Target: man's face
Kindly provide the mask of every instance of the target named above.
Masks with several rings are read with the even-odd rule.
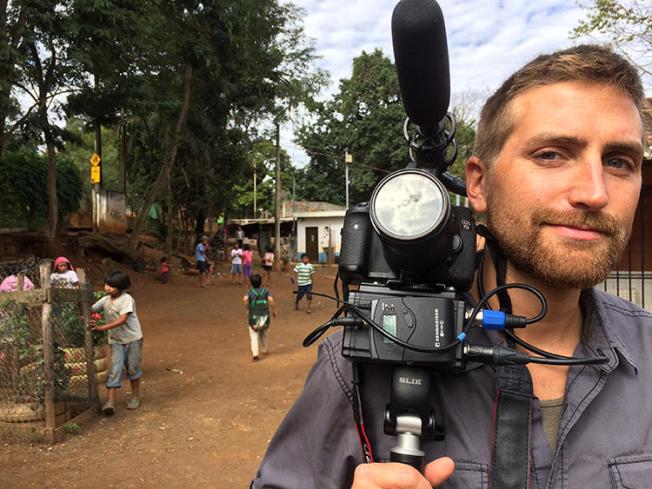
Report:
[[[601,84],[581,82],[564,82],[531,89],[516,97],[510,105],[515,122],[514,128],[489,170],[481,162],[469,163],[467,174],[470,184],[470,197],[475,210],[487,213],[488,226],[498,240],[510,263],[522,274],[555,286],[575,288],[588,288],[604,280],[616,264],[629,239],[641,187],[642,125],[637,109],[630,98],[613,87]]]

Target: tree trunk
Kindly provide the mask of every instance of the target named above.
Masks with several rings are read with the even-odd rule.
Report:
[[[280,219],[280,192],[281,188],[280,175],[280,124],[277,120],[276,125],[276,147],[275,170],[275,196],[274,229],[274,250],[275,248],[274,257],[274,270],[280,270],[281,246]]]
[[[195,218],[195,235],[196,241],[199,241],[200,237],[206,233],[204,228],[206,219],[206,212],[202,209],[197,211]]]
[[[101,161],[102,153],[102,148],[101,125],[99,121],[95,120],[93,124],[94,126],[94,151],[100,158],[99,171],[100,169],[100,182],[92,184],[92,209],[93,231],[98,233],[99,229],[99,207],[98,203],[99,199],[99,193],[102,187],[102,170],[103,162]]]
[[[184,81],[183,100],[181,109],[176,124],[172,139],[163,167],[146,195],[145,200],[136,220],[130,239],[130,248],[135,249],[137,245],[139,236],[143,231],[150,208],[159,194],[162,187],[165,182],[167,173],[171,168],[175,160],[181,132],[185,124],[188,115],[192,90],[192,66],[187,65],[185,70]]]
[[[126,193],[126,169],[127,147],[128,138],[127,131],[127,126],[123,123],[120,127],[119,133],[120,139],[119,167],[119,191],[122,193]]]
[[[168,254],[172,252],[173,244],[173,223],[174,225],[173,212],[172,196],[171,187],[171,168],[167,175],[167,224],[166,247],[166,251]]]
[[[6,116],[1,110],[0,113],[0,160],[2,160],[2,158],[4,150],[5,139],[5,135],[6,121],[5,123]]]
[[[58,227],[58,212],[57,189],[56,156],[53,138],[48,128],[45,129],[45,136],[47,149],[48,165],[47,191],[48,195],[48,240],[53,241],[56,236]]]

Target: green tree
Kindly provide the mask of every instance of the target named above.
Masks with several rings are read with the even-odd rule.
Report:
[[[248,164],[246,172],[248,178],[235,187],[236,195],[234,203],[238,214],[244,216],[253,216],[254,190],[253,179],[255,174],[256,182],[256,206],[258,210],[263,209],[269,211],[274,209],[275,185],[275,170],[276,150],[274,142],[269,139],[261,139],[253,144],[247,156]],[[292,188],[294,171],[291,165],[289,156],[285,150],[281,149],[280,153],[281,165],[281,187],[287,189]]]
[[[48,201],[47,197],[48,163],[47,157],[34,151],[24,150],[14,152],[6,150],[0,164],[0,227],[26,227],[33,230],[39,230],[47,221]],[[67,214],[74,212],[78,209],[81,192],[81,179],[79,169],[71,160],[60,154],[57,157],[57,191],[59,219],[63,220]]]
[[[0,3],[0,160],[2,157],[7,137],[15,130],[16,124],[10,124],[18,117],[20,112],[18,103],[13,92],[18,75],[17,68],[22,61],[22,54],[18,48],[26,28],[27,16],[27,9],[23,5],[5,0]]]
[[[641,72],[648,76],[652,76],[652,4],[647,0],[593,0],[587,5],[579,4],[587,10],[587,17],[571,32],[571,37],[575,39],[596,34],[606,36],[619,51],[634,64],[640,68]]]
[[[395,66],[379,49],[370,53],[364,52],[353,60],[352,78],[340,81],[339,91],[329,100],[317,106],[313,113],[313,120],[300,128],[298,140],[310,157],[310,163],[297,174],[297,190],[300,197],[315,200],[323,200],[339,204],[345,204],[345,172],[344,155],[346,148],[354,157],[349,169],[351,203],[368,200],[373,189],[379,180],[391,172],[405,167],[408,161],[408,148],[403,135],[403,124],[406,117],[401,100]],[[473,127],[474,121],[466,116],[463,111],[457,111],[457,128],[458,158],[449,170],[463,177],[463,165],[471,150],[475,133]]]
[[[59,215],[57,197],[56,150],[62,143],[62,137],[66,136],[52,121],[52,114],[60,113],[60,103],[58,97],[70,90],[69,86],[74,83],[75,70],[68,56],[66,40],[66,32],[69,27],[67,13],[70,6],[69,1],[36,1],[24,3],[24,12],[27,27],[24,31],[18,49],[21,54],[23,62],[18,66],[14,84],[30,97],[33,104],[21,121],[23,131],[32,135],[40,143],[45,145],[48,161],[47,195],[48,199],[48,237],[53,240],[57,232]]]

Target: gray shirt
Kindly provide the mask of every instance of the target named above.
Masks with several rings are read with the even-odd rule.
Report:
[[[583,336],[575,356],[594,356],[602,353],[610,359],[603,365],[570,367],[566,385],[565,406],[560,421],[556,451],[552,451],[544,432],[539,401],[535,398],[531,431],[532,489],[619,488],[646,488],[652,486],[652,315],[628,302],[594,289],[582,293],[581,303],[586,317]],[[274,436],[251,487],[257,489],[347,489],[351,486],[354,468],[363,461],[351,409],[351,366],[341,355],[341,334],[337,333],[324,340],[320,346],[317,362],[309,374],[303,391]],[[443,487],[450,489],[488,489],[492,442],[495,389],[495,369],[485,364],[458,374],[439,372],[434,374],[431,401],[446,427],[445,441],[424,441],[422,445],[427,461],[446,455],[456,460],[456,471]],[[390,391],[391,367],[378,364],[365,366],[361,373],[363,407],[367,434],[376,460],[387,460],[396,439],[383,433],[383,415]],[[501,343],[500,337],[493,332],[479,331],[473,342]]]
[[[127,314],[127,321],[122,325],[112,329],[108,330],[108,338],[109,344],[117,343],[122,344],[126,344],[138,340],[143,337],[139,321],[136,312],[135,299],[124,291],[121,295],[113,299],[108,295],[101,298],[92,306],[92,310],[98,312],[103,310],[105,321],[107,324],[116,320],[123,314]]]

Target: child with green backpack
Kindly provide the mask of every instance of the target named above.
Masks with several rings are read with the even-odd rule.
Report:
[[[263,353],[268,353],[268,331],[270,323],[269,309],[271,308],[274,319],[277,315],[274,300],[269,290],[261,286],[262,279],[259,274],[253,274],[250,278],[250,282],[252,287],[243,298],[244,303],[248,314],[249,333],[250,337],[253,360],[257,361],[259,357],[259,350],[262,348]]]

